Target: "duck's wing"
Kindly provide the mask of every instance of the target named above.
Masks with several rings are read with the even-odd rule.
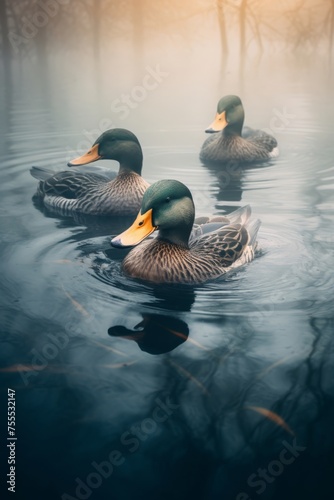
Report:
[[[204,235],[220,229],[223,225],[227,225],[230,221],[225,217],[221,217],[222,220],[218,221],[213,221],[208,217],[200,217],[195,219],[194,223],[189,239],[189,245]]]
[[[98,186],[107,182],[106,178],[98,174],[83,173],[78,171],[63,171],[49,177],[44,180],[41,180],[38,187],[38,194],[44,196],[54,196],[69,199],[77,199]],[[42,173],[46,175],[45,169]]]
[[[56,172],[50,169],[44,167],[32,166],[30,169],[30,173],[32,176],[33,177],[38,180],[45,180],[49,178],[56,173]]]
[[[245,224],[249,219],[251,215],[251,207],[248,205],[246,205],[225,216],[199,217],[195,219],[191,234],[190,233],[189,244],[192,243],[202,236],[211,233],[220,229],[224,226],[233,223],[237,223]]]
[[[105,178],[106,182],[112,180],[117,176],[117,173],[103,167],[97,166],[88,165],[84,165],[79,168],[71,167],[70,173],[81,174],[97,174]],[[30,171],[31,175],[38,180],[46,180],[53,176],[65,171],[61,170],[54,170],[49,168],[36,166],[31,166]]]
[[[240,258],[247,247],[250,240],[250,236],[245,226],[241,224],[236,223],[224,226],[219,229],[212,232],[199,238],[191,245],[191,249],[194,253],[198,253],[214,257],[219,258],[219,265],[223,267],[230,267],[234,262]]]
[[[270,153],[276,149],[278,145],[276,139],[271,135],[261,130],[253,129],[248,127],[244,127],[242,133],[242,137],[247,140],[256,144],[260,144],[267,151]]]
[[[257,220],[250,221],[251,213],[251,207],[248,205],[237,210],[226,216],[213,218],[209,218],[196,228],[196,234],[193,230],[189,243],[190,248],[195,252],[218,257],[221,265],[226,267],[231,265],[242,257],[245,262],[253,259],[256,246],[256,241],[257,235],[261,222]]]

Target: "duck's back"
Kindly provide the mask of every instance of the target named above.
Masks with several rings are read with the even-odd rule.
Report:
[[[270,157],[274,157],[278,156],[278,147],[277,140],[273,136],[269,134],[264,131],[257,129],[253,129],[249,127],[244,127],[242,133],[242,137],[250,142],[260,146],[262,148],[268,153]]]
[[[152,241],[144,242],[131,250],[123,262],[122,266],[125,273],[134,278],[142,279],[156,283],[167,283],[198,284],[220,277],[230,269],[234,269],[253,259],[256,246],[255,240],[260,224],[259,220],[245,225],[238,223],[226,225],[220,229],[193,239],[189,248],[184,248],[161,239],[157,238]],[[248,228],[252,223],[252,231]]]
[[[49,208],[65,213],[78,212],[85,214],[96,215],[135,215],[140,208],[142,196],[149,185],[141,176],[133,172],[118,175],[115,179],[111,180],[103,175],[91,173],[86,173],[67,171],[62,171],[44,180],[40,181],[37,191],[37,196],[43,199],[44,204]]]
[[[200,159],[204,162],[227,162],[231,161],[242,162],[249,162],[267,159],[271,157],[277,156],[278,152],[276,139],[265,132],[259,130],[255,130],[245,127],[242,136],[236,135],[226,135],[222,132],[212,134],[207,138],[202,147],[200,154]]]

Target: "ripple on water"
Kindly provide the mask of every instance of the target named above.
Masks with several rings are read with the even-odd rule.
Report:
[[[221,181],[225,182],[220,172],[208,169],[199,162],[197,149],[193,147],[177,146],[173,148],[162,146],[144,148],[144,163],[143,174],[150,182],[163,178],[176,178],[188,185],[193,194],[197,215],[224,213],[250,202],[254,217],[264,220],[259,233],[260,250],[255,261],[239,270],[216,281],[184,291],[175,287],[153,286],[130,279],[123,275],[120,263],[125,253],[110,249],[110,235],[118,233],[122,228],[111,227],[98,228],[98,223],[84,222],[51,218],[44,234],[34,239],[27,248],[15,248],[13,254],[16,260],[29,267],[44,278],[69,291],[89,309],[107,307],[113,312],[119,307],[150,307],[161,309],[192,311],[197,317],[244,316],[253,312],[295,308],[300,310],[306,299],[311,300],[312,292],[322,285],[326,291],[332,283],[330,279],[321,279],[325,274],[325,260],[308,270],[314,255],[305,250],[305,239],[298,226],[298,221],[307,204],[301,195],[300,184],[307,183],[313,174],[315,158],[306,152],[301,153],[297,143],[289,153],[289,162],[285,150],[277,160],[264,165],[247,167],[241,171],[238,187],[239,199],[226,201],[227,191],[222,190]],[[12,157],[6,158],[5,169],[23,184],[28,176],[32,185],[37,182],[30,178],[27,169],[31,164],[50,164],[59,168],[64,161],[63,156],[55,146],[49,145],[53,134],[45,134],[46,145],[38,151],[24,153],[24,148],[19,148]],[[330,193],[331,169],[324,168],[319,189]]]

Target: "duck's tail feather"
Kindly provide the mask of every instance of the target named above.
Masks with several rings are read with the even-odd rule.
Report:
[[[250,237],[249,244],[249,246],[251,246],[255,248],[257,243],[256,242],[257,235],[261,224],[261,221],[258,219],[250,221],[244,226],[246,227]]]
[[[251,209],[250,205],[245,205],[247,206],[242,207],[227,215],[228,218],[231,224],[238,223],[245,225],[249,219],[251,215]]]
[[[251,209],[250,205],[246,205],[225,216],[201,217],[195,219],[194,225],[190,236],[189,243],[190,245],[192,243],[202,236],[218,230],[224,226],[237,223],[245,226],[251,215]]]
[[[30,170],[31,175],[38,180],[43,180],[43,181],[51,177],[55,172],[47,168],[42,167],[32,166]]]

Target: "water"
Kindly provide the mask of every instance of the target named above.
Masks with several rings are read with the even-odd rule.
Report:
[[[265,499],[328,498],[334,492],[331,478],[333,463],[333,294],[334,144],[331,130],[334,116],[333,94],[324,68],[293,68],[287,63],[269,72],[264,63],[245,87],[233,75],[222,85],[214,69],[194,82],[195,64],[189,74],[176,69],[163,84],[123,120],[117,115],[115,125],[128,128],[137,134],[144,148],[143,176],[150,182],[163,178],[175,178],[187,184],[193,193],[197,215],[224,214],[250,203],[254,216],[262,220],[259,236],[260,252],[254,261],[227,279],[197,287],[155,287],[125,278],[119,266],[125,253],[110,247],[110,238],[130,223],[104,218],[58,217],[35,207],[31,199],[37,183],[29,174],[30,165],[61,167],[96,136],[102,119],[109,117],[110,94],[90,98],[95,106],[84,106],[66,94],[64,102],[15,85],[4,101],[1,165],[1,282],[3,310],[1,345],[1,404],[4,409],[8,386],[16,391],[17,419],[17,498],[55,499],[66,498],[118,499],[137,498]],[[214,116],[216,100],[231,91],[242,94],[248,125],[271,130],[279,141],[280,157],[261,165],[227,171],[209,170],[197,158],[205,136],[203,132]],[[6,436],[4,415],[0,423]],[[183,89],[189,89],[190,103]]]

